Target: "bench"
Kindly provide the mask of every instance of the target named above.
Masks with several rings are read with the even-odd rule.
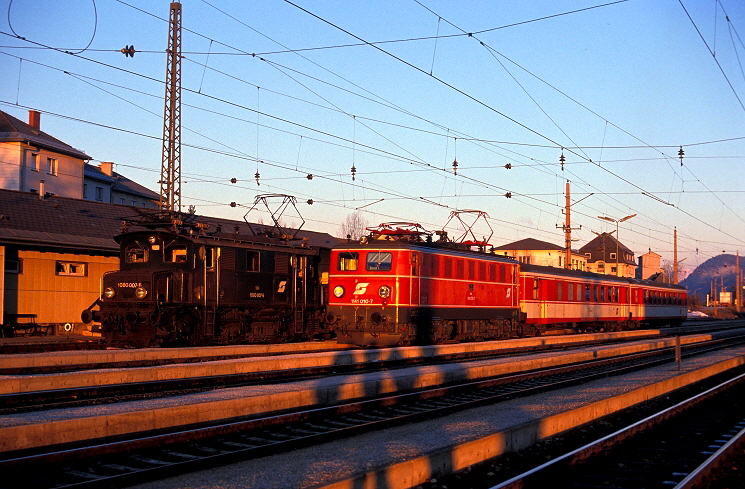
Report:
[[[54,334],[54,325],[39,324],[36,322],[37,314],[25,313],[7,313],[5,316],[5,321],[0,331],[0,335],[5,337],[26,336],[41,336]]]

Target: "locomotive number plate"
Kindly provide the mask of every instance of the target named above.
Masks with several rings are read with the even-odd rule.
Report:
[[[374,299],[352,299],[351,302],[353,304],[374,304]]]
[[[135,282],[120,282],[116,285],[120,288],[134,288],[141,287],[143,283]]]

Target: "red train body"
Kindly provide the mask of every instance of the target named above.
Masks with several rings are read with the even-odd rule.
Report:
[[[338,342],[362,345],[424,344],[451,341],[475,341],[534,335],[553,329],[572,329],[578,331],[604,331],[679,324],[686,318],[686,291],[680,286],[577,271],[527,265],[494,254],[471,251],[468,246],[449,243],[380,239],[332,250],[327,313],[327,320],[336,331]]]

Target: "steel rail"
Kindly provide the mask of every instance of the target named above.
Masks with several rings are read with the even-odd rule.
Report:
[[[28,453],[6,454],[7,459],[0,461],[0,471],[6,475],[0,482],[0,487],[95,487],[134,483],[175,474],[212,467],[369,431],[448,414],[461,410],[576,384],[611,375],[618,375],[671,361],[672,351],[647,352],[622,358],[606,359],[574,365],[424,390],[297,412],[280,413],[267,417],[165,433],[158,433],[132,439],[69,448],[47,453]],[[53,480],[27,480],[29,474],[38,466],[45,466],[44,476]],[[704,350],[699,344],[697,350],[686,355],[699,354]],[[80,461],[94,461],[80,468]],[[9,484],[14,480],[19,480],[19,484]],[[662,355],[666,358],[648,358]]]
[[[745,379],[745,373],[723,382],[718,385],[630,425],[615,432],[567,453],[499,484],[490,487],[489,489],[518,489],[550,487],[557,487],[556,481],[559,476],[565,481],[572,480],[571,468],[577,469],[580,462],[589,460],[604,453],[621,442],[626,441],[639,434],[657,427],[686,411],[702,403],[715,397],[725,391],[739,386]],[[714,459],[718,462],[722,459],[711,456],[700,468],[701,474],[691,473],[686,479],[675,486],[676,489],[695,487],[688,484],[705,476],[707,469],[703,467],[710,460]],[[738,443],[733,439],[728,449],[743,443],[741,438]],[[745,432],[744,428],[739,435]],[[671,488],[674,484],[668,484]]]

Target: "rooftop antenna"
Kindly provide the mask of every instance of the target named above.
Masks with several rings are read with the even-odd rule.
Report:
[[[181,33],[182,7],[179,2],[171,2],[170,8],[169,35],[168,39],[163,138],[162,163],[160,182],[160,197],[159,204],[160,210],[172,213],[181,213],[181,141],[180,137],[181,129]]]

